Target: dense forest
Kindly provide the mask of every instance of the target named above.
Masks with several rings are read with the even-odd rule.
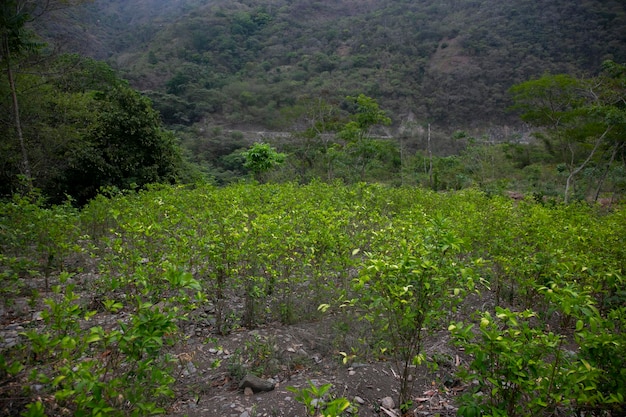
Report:
[[[624,183],[623,123],[615,115],[623,111],[623,75],[620,64],[626,61],[626,6],[621,1],[522,1],[512,4],[495,1],[204,1],[56,1],[49,8],[19,9],[23,20],[10,21],[10,6],[3,12],[6,18],[4,72],[2,91],[2,194],[9,195],[30,181],[52,201],[59,202],[69,196],[82,204],[94,196],[101,187],[136,188],[152,182],[193,182],[203,179],[225,184],[250,175],[262,180],[310,179],[383,182],[394,185],[424,185],[437,190],[477,186],[489,192],[514,191],[552,197],[596,198],[620,194]],[[262,175],[252,171],[245,158],[245,150],[254,142],[266,142],[286,158]],[[531,115],[533,104],[548,110],[537,98],[559,89],[561,109],[571,116],[566,127]],[[545,77],[543,87],[526,85],[526,91],[513,92],[512,88]],[[564,74],[577,86],[559,84],[558,77]],[[30,5],[22,0],[12,0],[5,5]],[[383,113],[364,123],[365,114]]]
[[[223,125],[256,125],[268,129],[289,128],[293,122],[280,111],[293,107],[303,97],[324,97],[331,101],[340,101],[346,96],[362,93],[374,98],[392,114],[396,125],[411,119],[421,123],[430,122],[449,130],[517,123],[516,116],[506,112],[511,102],[506,90],[514,84],[549,73],[565,73],[588,76],[597,74],[604,59],[625,62],[626,5],[619,1],[432,1],[385,0],[381,1],[205,1],[180,2],[136,1],[97,1],[77,15],[82,32],[73,35],[83,44],[71,49],[98,59],[105,59],[138,89],[151,96],[168,124],[190,124],[201,121]]]

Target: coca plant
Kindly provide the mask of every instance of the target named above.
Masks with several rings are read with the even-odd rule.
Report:
[[[380,231],[384,243],[370,254],[354,284],[354,292],[359,295],[351,303],[359,308],[363,318],[373,324],[376,338],[383,342],[385,348],[392,356],[400,378],[399,403],[405,412],[411,405],[411,396],[418,366],[426,360],[423,350],[423,344],[427,333],[441,328],[448,314],[461,299],[460,295],[473,286],[471,270],[462,266],[459,256],[463,243],[449,228],[445,217],[435,217],[418,222],[409,220]]]

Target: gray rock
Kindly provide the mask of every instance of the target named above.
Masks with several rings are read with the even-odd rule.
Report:
[[[275,384],[269,381],[260,378],[252,374],[247,374],[243,380],[239,383],[239,389],[244,389],[247,387],[251,388],[255,392],[266,392],[271,391],[275,388]]]
[[[365,403],[364,399],[358,396],[355,396],[354,398],[354,402],[355,402],[361,405],[365,404]]]
[[[351,367],[354,369],[361,368],[365,368],[369,366],[367,363],[360,363],[356,362],[351,365]]]
[[[185,369],[183,371],[183,375],[185,376],[189,376],[197,372],[197,368],[195,366],[192,362],[188,362],[186,365]]]
[[[17,344],[17,339],[13,338],[7,338],[3,340],[0,340],[0,347],[5,348],[11,348],[16,346]]]
[[[395,408],[395,404],[394,400],[390,397],[389,396],[384,398],[381,401],[381,406],[387,409],[392,410]]]

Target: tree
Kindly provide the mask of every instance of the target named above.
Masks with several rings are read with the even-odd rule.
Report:
[[[13,126],[19,145],[21,157],[21,171],[29,191],[33,189],[33,181],[27,146],[23,132],[17,88],[15,78],[15,68],[18,59],[27,54],[35,52],[43,45],[36,41],[36,35],[26,27],[27,24],[51,11],[81,3],[84,0],[48,0],[44,1],[22,0],[3,0],[0,4],[0,64],[4,66],[10,91]]]
[[[171,182],[186,175],[185,170],[191,167],[183,162],[179,145],[171,132],[163,130],[158,113],[152,109],[150,101],[129,88],[126,82],[120,79],[108,65],[74,55],[63,55],[45,60],[45,71],[39,66],[31,64],[27,73],[17,75],[23,91],[19,94],[24,136],[28,138],[28,159],[31,164],[32,186],[40,190],[50,203],[62,203],[70,194],[80,205],[90,199],[105,185],[122,189],[140,187],[151,182]],[[17,173],[21,172],[17,141],[2,141],[0,157],[0,194],[9,195],[18,187]],[[7,83],[0,84],[0,115],[0,136],[10,137],[13,122],[7,119],[10,107]]]
[[[158,182],[176,182],[185,167],[180,148],[173,134],[163,129],[157,112],[152,108],[150,100],[137,92],[125,86],[118,86],[106,92],[92,92],[93,120],[80,148],[72,149],[70,155],[70,167],[64,174],[65,185],[68,193],[82,203],[95,196],[100,188],[108,186],[123,189],[130,189]]]
[[[334,174],[334,164],[337,156],[335,134],[345,122],[342,116],[340,108],[334,103],[328,100],[327,93],[320,96],[300,98],[294,105],[282,110],[282,114],[298,128],[291,136],[290,140],[283,144],[283,148],[289,152],[291,164],[295,169],[300,177],[304,179],[310,179],[314,177],[323,177],[332,182]]]
[[[602,82],[605,87],[606,99],[606,121],[611,124],[611,132],[608,143],[609,144],[604,151],[608,158],[606,165],[600,176],[594,197],[597,202],[603,185],[614,162],[621,156],[622,163],[626,166],[626,65],[616,63],[612,61],[606,61],[603,65]]]
[[[626,129],[626,78],[624,66],[608,61],[604,65],[604,70],[599,76],[587,79],[579,78],[563,74],[557,75],[548,75],[516,85],[511,89],[517,108],[523,110],[522,119],[542,129],[536,135],[542,139],[550,152],[554,154],[567,172],[564,194],[564,201],[569,201],[576,176],[593,163],[611,165],[617,153],[624,148],[624,133]],[[604,149],[610,152],[600,152]]]
[[[385,154],[386,147],[384,142],[380,140],[372,138],[371,133],[372,128],[377,125],[389,125],[391,120],[379,106],[375,100],[362,94],[356,97],[347,96],[347,101],[353,112],[350,117],[350,121],[343,126],[338,133],[338,137],[344,140],[346,143],[345,149],[352,158],[353,163],[362,181],[364,180],[367,169],[371,163]]]
[[[252,172],[257,181],[262,182],[266,173],[283,163],[286,157],[285,153],[279,153],[267,143],[259,142],[251,146],[247,151],[243,152],[244,160],[245,158],[244,166]]]
[[[22,130],[16,84],[14,78],[13,57],[35,49],[37,44],[32,41],[32,33],[25,29],[25,24],[31,18],[25,7],[25,3],[15,0],[6,0],[0,6],[0,61],[5,67],[11,95],[13,118],[15,132],[17,136],[21,153],[22,163],[22,173],[27,183],[28,190],[32,189],[32,178],[26,146]]]

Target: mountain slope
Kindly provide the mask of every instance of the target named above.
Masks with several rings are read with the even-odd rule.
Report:
[[[224,0],[99,0],[66,18],[85,44],[66,42],[66,47],[100,58],[106,58],[131,84],[151,96],[168,124],[192,124],[199,121],[223,125],[258,125],[270,128],[286,128],[292,121],[284,115],[303,97],[321,97],[340,104],[343,97],[363,93],[375,98],[392,113],[395,124],[408,119],[422,123],[427,121],[447,128],[480,127],[516,122],[516,118],[505,110],[509,104],[507,89],[512,85],[547,72],[593,74],[605,59],[626,62],[626,3],[619,0],[520,0],[512,1],[490,0],[317,0],[228,1]]]

